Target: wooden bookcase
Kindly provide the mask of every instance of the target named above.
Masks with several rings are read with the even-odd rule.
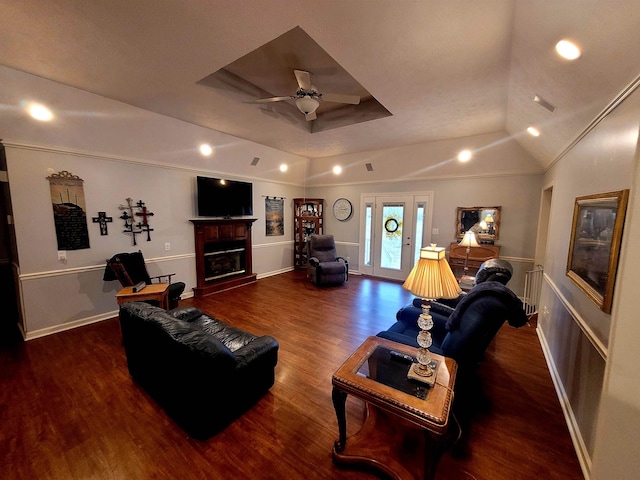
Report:
[[[307,261],[306,244],[308,239],[311,234],[323,234],[323,213],[324,199],[294,198],[294,267],[299,268],[306,267]]]
[[[194,226],[197,284],[193,289],[196,297],[204,296],[215,292],[254,282],[258,279],[256,274],[252,272],[252,253],[251,228],[256,219],[250,218],[242,218],[238,219],[190,219]]]

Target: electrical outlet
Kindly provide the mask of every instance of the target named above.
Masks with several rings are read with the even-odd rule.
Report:
[[[432,228],[432,234],[434,235],[438,235],[439,233],[439,228]]]
[[[61,261],[66,261],[67,259],[66,251],[58,251],[58,260]]]
[[[165,251],[170,251],[171,249],[171,244],[167,242],[166,244],[165,242]]]

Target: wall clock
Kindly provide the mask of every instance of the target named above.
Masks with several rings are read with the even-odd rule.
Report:
[[[333,213],[336,219],[340,221],[344,221],[348,220],[351,216],[353,212],[353,208],[352,204],[348,199],[344,198],[338,198],[333,205]]]

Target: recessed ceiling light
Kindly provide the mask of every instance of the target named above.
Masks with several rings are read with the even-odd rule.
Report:
[[[568,40],[564,39],[558,42],[555,47],[558,54],[564,58],[570,60],[574,60],[580,57],[582,53],[580,48],[574,43]]]
[[[281,172],[285,172],[289,169],[288,168],[287,164],[281,164],[279,168]]]
[[[535,137],[541,136],[540,135],[540,131],[536,128],[532,126],[531,126],[527,128],[527,132],[531,135]]]
[[[213,149],[210,145],[206,144],[201,144],[199,148],[200,152],[203,156],[209,156],[213,153]]]
[[[52,111],[43,105],[39,104],[31,104],[28,109],[28,112],[32,118],[41,121],[50,121],[53,117]]]
[[[336,175],[338,175],[342,173],[342,167],[338,165],[337,165],[333,167],[333,173]]]
[[[471,150],[464,150],[460,152],[457,157],[460,162],[466,162],[470,160],[472,156],[472,154]]]

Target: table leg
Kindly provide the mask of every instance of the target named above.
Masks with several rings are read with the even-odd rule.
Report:
[[[334,408],[336,413],[339,431],[339,438],[334,445],[334,449],[336,452],[340,452],[344,451],[346,444],[346,404],[347,394],[334,386],[332,392],[332,397]]]

